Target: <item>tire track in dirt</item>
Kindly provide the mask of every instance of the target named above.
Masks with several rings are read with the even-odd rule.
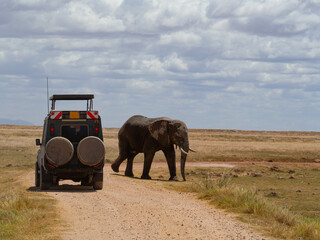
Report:
[[[211,239],[264,239],[246,228],[243,224],[238,222],[231,216],[221,211],[208,206],[205,202],[197,200],[192,194],[180,193],[166,190],[152,184],[144,184],[145,180],[124,177],[120,175],[113,174],[108,163],[104,169],[104,188],[100,191],[93,191],[91,187],[76,186],[70,181],[62,181],[60,186],[46,192],[58,200],[58,205],[62,219],[69,225],[66,230],[62,232],[62,238],[67,240],[110,239]],[[31,185],[33,182],[33,175],[31,172],[27,177]],[[160,163],[155,167],[161,167]]]

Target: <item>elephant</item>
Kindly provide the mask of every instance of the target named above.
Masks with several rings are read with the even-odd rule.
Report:
[[[119,168],[122,162],[127,158],[127,164],[125,172],[125,176],[134,177],[133,170],[133,158],[139,153],[144,153],[144,165],[141,179],[151,179],[149,173],[154,156],[157,151],[162,150],[165,156],[168,166],[170,174],[169,180],[179,181],[176,175],[176,159],[174,145],[180,148],[181,154],[180,168],[183,180],[186,181],[185,176],[185,164],[188,152],[193,150],[189,148],[188,131],[186,124],[179,120],[173,120],[167,117],[155,118],[149,118],[139,115],[135,115],[128,119],[120,129],[118,134],[119,154],[116,160],[112,163],[111,167],[114,172],[119,172]]]

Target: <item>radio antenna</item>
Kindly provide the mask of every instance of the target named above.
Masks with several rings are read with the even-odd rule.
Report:
[[[49,113],[49,90],[48,77],[47,78],[47,101],[48,115]]]

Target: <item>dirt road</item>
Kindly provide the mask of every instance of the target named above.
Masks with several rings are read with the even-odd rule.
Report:
[[[134,178],[129,178],[113,174],[109,165],[105,165],[104,186],[103,191],[94,191],[89,187],[85,187],[70,185],[71,181],[63,181],[59,187],[49,191],[47,193],[58,200],[61,215],[68,225],[67,230],[63,232],[63,239],[89,240],[92,239],[160,239],[264,239],[246,228],[244,225],[234,220],[234,218],[224,213],[209,206],[204,202],[196,199],[193,195],[165,190],[147,180],[142,180]],[[28,180],[33,183],[33,175],[29,173]]]

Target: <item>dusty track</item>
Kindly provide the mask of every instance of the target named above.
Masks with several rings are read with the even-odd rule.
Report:
[[[57,199],[62,218],[69,226],[62,234],[62,239],[75,239],[79,240],[100,239],[191,239],[264,239],[246,228],[232,217],[221,211],[208,206],[205,202],[197,200],[193,195],[168,191],[161,188],[155,184],[150,184],[150,181],[124,177],[112,173],[109,165],[105,165],[104,188],[102,191],[94,191],[89,187],[84,187],[72,185],[70,181],[63,181],[59,187],[48,191],[48,194]],[[33,185],[33,173],[30,173],[27,177],[28,182]],[[157,164],[152,167],[160,167],[165,165]],[[135,168],[142,165],[136,164]]]

